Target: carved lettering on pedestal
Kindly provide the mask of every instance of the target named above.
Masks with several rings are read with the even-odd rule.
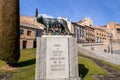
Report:
[[[50,43],[49,45],[46,45],[50,47],[47,48],[47,66],[46,70],[47,74],[47,79],[62,78],[68,78],[69,76],[69,71],[68,56],[68,49],[67,40],[65,39],[61,39],[57,40],[56,38],[56,42],[54,39],[54,43],[51,38],[50,40],[49,38],[48,43]],[[51,43],[49,42],[53,42]]]

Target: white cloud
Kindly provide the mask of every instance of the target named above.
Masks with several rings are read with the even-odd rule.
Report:
[[[53,18],[55,17],[45,14],[39,14],[40,17],[41,15],[45,18]]]

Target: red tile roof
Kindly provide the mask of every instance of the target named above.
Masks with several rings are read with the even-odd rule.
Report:
[[[27,16],[20,16],[20,23],[24,23],[32,26],[36,26],[40,28],[40,29],[44,29],[45,27],[45,26],[37,22],[35,17]]]

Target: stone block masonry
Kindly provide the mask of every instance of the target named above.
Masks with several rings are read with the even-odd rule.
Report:
[[[76,43],[76,39],[72,38],[74,37],[68,36],[61,36],[56,35],[52,36],[46,36],[38,37],[37,40],[37,46],[36,63],[36,67],[35,80],[80,80],[79,76],[78,75],[78,59]]]

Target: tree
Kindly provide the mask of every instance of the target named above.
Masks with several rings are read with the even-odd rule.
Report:
[[[36,7],[36,12],[35,16],[37,19],[38,15],[38,9]]]
[[[20,55],[20,50],[19,45],[20,47],[19,38],[20,38],[19,29],[20,28],[19,25],[20,22],[19,21],[20,18],[19,13],[19,0],[0,0],[0,59],[5,61],[9,66],[16,66],[14,65],[18,62]]]

